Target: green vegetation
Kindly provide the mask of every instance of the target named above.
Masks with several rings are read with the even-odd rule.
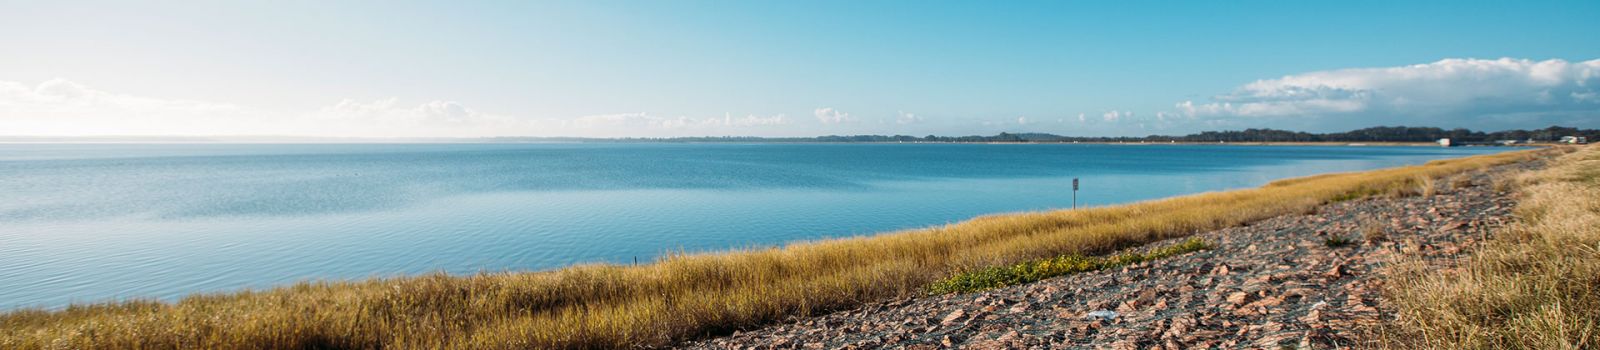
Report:
[[[1580,149],[1562,148],[1572,153],[1555,159],[1547,169],[1521,175],[1514,181],[1496,182],[1496,188],[1516,188],[1521,199],[1516,213],[1520,221],[1494,231],[1494,237],[1457,267],[1439,268],[1418,260],[1398,264],[1389,274],[1389,297],[1400,313],[1395,325],[1385,330],[1384,347],[1414,349],[1600,349],[1600,248],[1600,169],[1600,148],[1591,146]]]
[[[993,267],[961,273],[933,284],[929,288],[930,294],[967,293],[1033,282],[1064,275],[1119,267],[1193,252],[1211,248],[1202,239],[1191,238],[1181,243],[1151,250],[1145,253],[1132,252],[1105,257],[1094,257],[1077,254],[1064,255],[1053,258],[1028,261],[1009,266]]]
[[[1350,245],[1356,241],[1349,238],[1342,236],[1334,236],[1328,238],[1323,241],[1324,245],[1331,248],[1335,248],[1344,247]]]
[[[487,349],[651,347],[777,322],[789,317],[813,315],[889,298],[924,295],[929,285],[958,273],[1065,255],[1091,256],[1286,214],[1302,213],[1349,193],[1387,193],[1418,181],[1538,157],[1544,150],[1529,150],[1430,162],[1422,165],[1353,173],[1329,174],[1274,182],[1260,188],[1207,193],[1107,207],[987,216],[955,224],[880,235],[797,243],[780,248],[747,249],[714,254],[672,255],[653,263],[634,266],[599,264],[532,273],[488,273],[466,276],[432,275],[347,282],[308,282],[262,291],[194,295],[173,303],[134,301],[76,305],[59,311],[25,310],[0,314],[0,349],[177,348],[274,349],[291,348],[456,348]]]

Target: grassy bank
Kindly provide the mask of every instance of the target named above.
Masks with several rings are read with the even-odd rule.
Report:
[[[1092,256],[1150,242],[1313,209],[1327,202],[1371,195],[1405,195],[1441,176],[1531,158],[1546,150],[1530,150],[1431,162],[1423,165],[1354,173],[1330,174],[1275,182],[1260,188],[1201,194],[1101,208],[989,216],[951,225],[872,236],[792,244],[783,248],[741,250],[715,254],[680,255],[639,266],[587,265],[546,272],[484,274],[469,276],[432,275],[351,282],[305,283],[264,291],[191,296],[175,303],[130,302],[72,306],[61,311],[18,311],[0,315],[0,348],[378,348],[606,348],[667,345],[675,341],[849,307],[884,298],[920,295],[933,283],[960,273],[1069,254]]]
[[[1415,261],[1397,265],[1390,274],[1389,293],[1401,319],[1384,334],[1388,348],[1481,349],[1590,349],[1600,347],[1600,147],[1590,146],[1555,159],[1547,169],[1522,175],[1512,182],[1520,197],[1516,223],[1495,231],[1493,238],[1456,268],[1440,270]]]

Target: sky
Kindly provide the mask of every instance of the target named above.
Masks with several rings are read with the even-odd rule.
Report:
[[[0,0],[0,135],[244,135],[382,137],[580,136],[591,137],[744,136],[804,136],[856,134],[987,135],[1002,132],[1042,132],[1076,136],[1131,136],[1266,127],[1327,133],[1384,124],[1496,130],[1550,126],[1600,128],[1600,1],[1170,1],[603,1],[24,1]]]

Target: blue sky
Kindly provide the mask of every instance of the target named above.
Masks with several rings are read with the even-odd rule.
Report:
[[[1397,124],[1493,129],[1542,127],[1553,123],[1600,127],[1600,1],[1544,2],[1066,2],[813,1],[327,2],[0,2],[0,84],[0,135],[235,135],[410,136],[622,136],[894,134],[964,135],[1030,131],[1074,135],[1136,135],[1261,127],[1324,131]]]

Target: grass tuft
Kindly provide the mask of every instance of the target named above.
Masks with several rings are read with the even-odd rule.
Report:
[[[1362,239],[1367,242],[1372,243],[1377,243],[1388,240],[1388,230],[1379,220],[1369,220],[1362,223],[1360,230]]]
[[[1449,187],[1453,190],[1457,190],[1469,188],[1473,186],[1472,176],[1464,175],[1459,175],[1452,177],[1449,183]]]
[[[1429,197],[1436,195],[1436,188],[1434,178],[1427,176],[1420,176],[1415,180],[1415,184],[1417,187],[1417,193],[1422,196]]]

